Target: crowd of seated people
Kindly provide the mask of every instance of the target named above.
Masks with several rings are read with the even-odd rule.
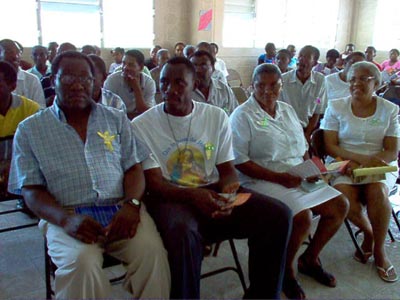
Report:
[[[11,39],[0,40],[0,81],[1,85],[0,132],[16,136],[9,185],[10,192],[23,195],[29,208],[41,219],[40,229],[47,238],[50,257],[60,270],[56,274],[56,298],[108,298],[110,289],[101,270],[101,252],[105,251],[123,260],[129,268],[124,287],[137,298],[199,298],[200,275],[204,241],[213,242],[231,238],[249,239],[249,267],[250,285],[244,298],[279,298],[282,291],[290,299],[306,299],[306,294],[298,281],[295,269],[295,256],[305,238],[309,235],[313,213],[321,216],[312,242],[297,261],[299,271],[330,287],[336,287],[336,278],[322,267],[319,255],[347,217],[364,233],[363,254],[355,253],[354,259],[363,263],[374,257],[379,278],[388,282],[398,281],[398,275],[383,247],[391,211],[388,195],[397,178],[396,173],[388,174],[388,180],[354,183],[350,177],[352,170],[361,166],[397,165],[398,140],[400,131],[397,119],[398,107],[374,94],[386,73],[393,85],[400,70],[399,50],[391,49],[388,60],[379,65],[374,59],[377,50],[371,46],[361,53],[348,43],[344,52],[332,49],[326,53],[326,62],[319,62],[320,50],[312,45],[302,46],[297,57],[294,44],[277,51],[274,43],[269,42],[258,59],[251,81],[252,95],[240,106],[227,81],[227,64],[217,56],[219,49],[217,44],[203,41],[194,46],[177,41],[172,52],[157,45],[152,48],[148,59],[137,49],[126,50],[119,47],[112,50],[113,63],[107,68],[96,46],[86,45],[79,49],[71,43],[50,43],[47,48],[39,45],[32,48],[33,67],[26,72],[21,69],[21,46]],[[316,180],[291,174],[289,170],[311,157],[309,145],[314,129],[324,128],[327,152],[333,157],[351,161],[345,173],[315,191],[306,193],[302,187],[304,180],[314,185]],[[229,202],[230,198],[243,193],[252,195],[244,204],[234,208]],[[95,210],[98,205],[105,208],[109,224],[102,226]],[[81,214],[74,207],[87,206],[94,210],[90,218]],[[58,146],[53,148],[40,141],[46,138]],[[154,248],[140,255],[137,250]],[[61,147],[69,150],[64,154],[58,152]],[[90,255],[91,259],[83,264],[83,259]],[[368,215],[362,213],[365,205]]]

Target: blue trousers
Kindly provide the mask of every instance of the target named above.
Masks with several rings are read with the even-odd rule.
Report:
[[[189,205],[175,202],[171,199],[154,200],[148,197],[147,208],[156,223],[168,253],[172,280],[171,293],[171,299],[200,299],[200,285],[201,265],[203,257],[203,248],[204,242],[216,242],[232,238],[239,239],[248,239],[249,253],[249,272],[250,286],[244,297],[262,299],[279,299],[281,291],[284,272],[287,244],[291,233],[292,217],[290,209],[281,202],[263,195],[252,192],[252,197],[244,204],[235,208],[230,216],[219,219],[208,218],[196,211],[194,207]],[[240,188],[239,192],[251,192],[243,188]]]

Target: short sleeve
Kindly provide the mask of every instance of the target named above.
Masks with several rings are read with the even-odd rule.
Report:
[[[251,132],[249,124],[246,119],[244,111],[240,109],[235,111],[230,118],[230,123],[232,128],[233,134],[233,146],[235,158],[235,165],[244,163],[250,160],[249,155],[250,140],[251,136]]]
[[[228,117],[225,112],[221,111],[222,120],[222,124],[221,128],[219,132],[219,138],[220,138],[217,156],[216,159],[216,165],[230,161],[234,159],[232,144],[232,131],[230,126]]]
[[[156,87],[155,82],[150,76],[147,76],[145,83],[143,94],[144,100],[146,104],[149,107],[153,107],[155,104],[156,106],[155,99]],[[144,76],[146,75],[141,75]]]
[[[338,118],[339,114],[334,107],[334,106],[330,105],[335,101],[331,101],[329,104],[327,109],[321,122],[320,128],[325,130],[329,130],[338,132],[339,130],[339,120]]]
[[[399,115],[399,107],[396,105],[394,105],[390,115],[390,119],[389,126],[386,132],[385,136],[400,137],[399,118],[398,113]]]

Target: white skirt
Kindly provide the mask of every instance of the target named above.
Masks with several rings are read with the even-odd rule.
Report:
[[[248,181],[242,184],[243,187],[253,190],[256,192],[269,196],[278,200],[286,204],[292,211],[294,216],[295,215],[303,210],[311,208],[326,202],[342,194],[332,187],[327,185],[319,189],[312,192],[306,192],[299,188],[287,188],[281,185],[266,181],[260,180],[254,180],[252,181]]]

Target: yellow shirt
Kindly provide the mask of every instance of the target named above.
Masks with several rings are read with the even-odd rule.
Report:
[[[37,112],[40,108],[39,104],[31,100],[30,100],[23,96],[15,95],[17,94],[12,94],[12,102],[10,107],[5,116],[0,114],[0,137],[6,137],[4,136],[14,135],[18,125],[21,121]]]

